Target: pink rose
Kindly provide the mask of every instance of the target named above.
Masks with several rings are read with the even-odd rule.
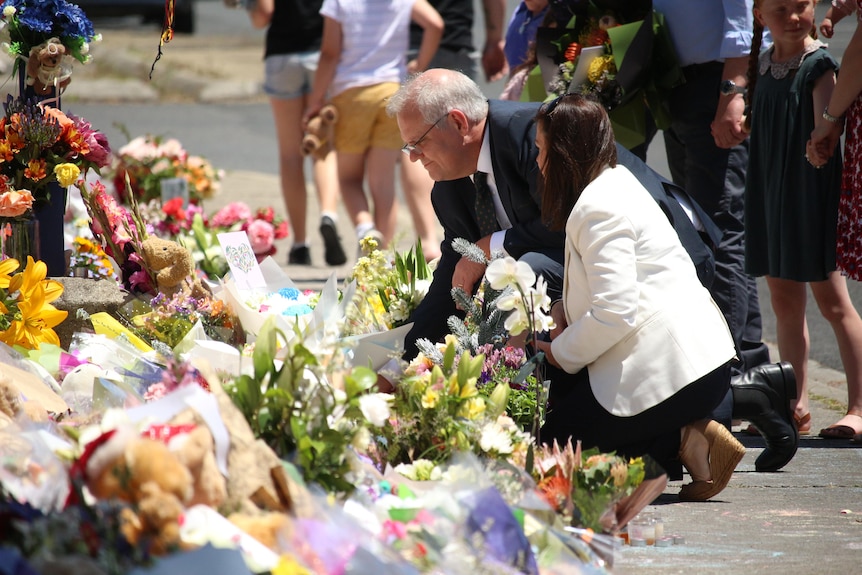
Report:
[[[249,223],[246,230],[252,249],[255,254],[260,254],[269,253],[272,249],[275,238],[275,231],[273,225],[263,220],[256,219]]]
[[[211,226],[216,227],[228,228],[238,223],[243,223],[251,219],[251,210],[245,203],[239,202],[232,202],[222,208],[211,218],[210,222]]]

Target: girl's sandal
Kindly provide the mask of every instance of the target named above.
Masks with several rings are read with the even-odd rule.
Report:
[[[804,415],[800,416],[795,413],[793,415],[794,422],[798,430],[799,435],[810,435],[811,431],[811,417],[810,412],[806,412]]]

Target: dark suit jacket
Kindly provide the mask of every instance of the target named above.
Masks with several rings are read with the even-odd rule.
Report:
[[[504,246],[507,253],[517,259],[529,252],[558,253],[562,265],[565,231],[552,232],[541,222],[541,197],[537,185],[538,169],[534,119],[540,104],[490,100],[487,124],[495,179],[501,202],[512,224],[505,237]],[[418,352],[415,343],[420,337],[436,342],[449,332],[447,323],[450,315],[464,316],[456,307],[451,294],[452,275],[461,256],[452,247],[452,241],[459,237],[475,243],[481,238],[470,202],[475,193],[472,179],[466,177],[456,180],[435,182],[431,196],[436,215],[444,230],[440,257],[430,289],[409,320],[414,324],[405,339],[405,359],[412,359]],[[618,163],[627,167],[644,185],[658,202],[680,234],[683,243],[697,265],[705,266],[705,276],[710,282],[715,270],[711,250],[705,246],[700,236],[669,190],[675,185],[663,178],[630,152],[618,145]],[[698,214],[704,222],[712,223],[701,209]]]

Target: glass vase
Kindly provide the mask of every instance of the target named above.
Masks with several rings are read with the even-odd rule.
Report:
[[[19,269],[23,269],[27,262],[27,255],[31,256],[36,260],[40,259],[39,221],[32,218],[0,218],[0,260],[15,258],[20,264]]]

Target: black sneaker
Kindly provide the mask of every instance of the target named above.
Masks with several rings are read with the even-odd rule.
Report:
[[[330,216],[322,216],[319,228],[320,233],[324,241],[325,253],[325,261],[330,266],[338,266],[346,263],[347,259],[340,240],[335,223]]]
[[[311,265],[310,251],[308,246],[299,246],[291,249],[288,256],[288,265]]]

